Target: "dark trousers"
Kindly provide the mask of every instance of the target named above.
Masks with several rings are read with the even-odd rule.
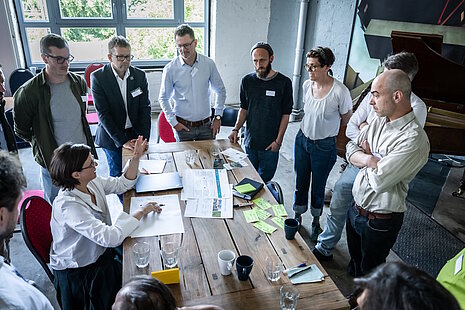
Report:
[[[356,210],[355,205],[349,208],[346,226],[347,239],[349,251],[351,259],[349,268],[353,268],[356,277],[362,276],[370,272],[371,270],[385,262],[390,250],[394,244],[403,222],[404,213],[392,213],[392,219],[370,219],[362,215]]]
[[[251,149],[246,146],[245,149],[249,159],[256,170],[264,182],[266,183],[272,179],[274,175],[277,168],[279,157],[279,152],[274,152],[270,150],[267,151],[265,150],[260,151]]]
[[[87,266],[62,270],[53,270],[55,278],[54,285],[57,291],[57,298],[63,310],[71,309],[88,310],[101,309],[103,310],[110,309],[115,299],[116,295],[122,284],[122,267],[121,260],[114,249],[107,249],[99,258],[96,262]]]

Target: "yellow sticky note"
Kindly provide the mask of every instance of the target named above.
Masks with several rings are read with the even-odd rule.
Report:
[[[263,221],[259,221],[255,223],[254,222],[253,226],[262,231],[268,234],[269,234],[273,233],[276,229],[276,228]]]
[[[251,192],[257,190],[251,184],[245,183],[247,184],[237,185],[233,188],[240,193],[243,194]]]
[[[259,219],[263,221],[267,219],[268,217],[272,216],[272,214],[266,211],[259,208],[253,208],[252,211],[253,209],[256,213]]]
[[[160,281],[165,284],[170,284],[179,283],[179,268],[174,268],[170,269],[151,272],[151,276],[159,280]]]
[[[284,223],[285,219],[281,217],[276,217],[272,218],[272,221],[279,227],[284,230]]]
[[[288,215],[283,205],[281,204],[277,204],[272,206],[273,211],[276,217],[283,217],[281,216],[287,217]]]
[[[269,202],[265,200],[261,197],[254,199],[253,202],[262,209],[265,210],[272,207],[272,206]]]
[[[257,213],[256,214],[255,210],[245,210],[247,211],[243,211],[247,224],[248,223],[260,221],[259,220]]]

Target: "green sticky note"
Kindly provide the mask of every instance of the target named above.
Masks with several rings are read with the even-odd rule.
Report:
[[[279,227],[284,230],[284,223],[285,219],[281,217],[276,217],[272,218],[272,221]]]
[[[276,217],[280,217],[284,216],[287,217],[288,215],[283,205],[281,204],[277,204],[272,206],[273,211]]]
[[[237,185],[233,188],[240,193],[243,194],[255,191],[256,189],[251,184],[245,183],[247,184]]]
[[[272,206],[269,202],[265,200],[261,197],[253,200],[254,203],[262,209],[265,210],[271,208]]]
[[[258,215],[256,213],[254,209],[250,210],[243,211],[245,218],[247,223],[250,223],[259,221]]]
[[[251,209],[254,210],[259,219],[263,221],[267,219],[268,217],[272,216],[272,214],[266,211],[259,208],[255,208]]]
[[[255,223],[254,222],[253,226],[262,231],[268,234],[269,234],[273,233],[276,229],[276,228],[263,221],[259,221]]]

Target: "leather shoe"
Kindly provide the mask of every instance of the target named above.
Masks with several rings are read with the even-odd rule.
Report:
[[[320,261],[331,261],[333,258],[333,254],[332,254],[328,256],[323,254],[316,248],[315,247],[312,251],[313,255]]]

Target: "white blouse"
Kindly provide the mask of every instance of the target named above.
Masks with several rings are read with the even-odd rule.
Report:
[[[304,115],[300,128],[305,136],[312,140],[317,140],[329,137],[337,136],[339,129],[341,117],[339,116],[349,112],[352,107],[352,102],[349,91],[346,86],[341,83],[337,79],[333,79],[333,86],[325,97],[318,99],[313,97],[311,80],[306,80],[303,85],[304,97]]]
[[[70,190],[60,190],[53,204],[51,222],[51,229],[53,240],[50,252],[50,264],[53,269],[60,270],[85,266],[93,263],[103,254],[107,247],[118,247],[128,235],[138,227],[140,221],[125,212],[120,213],[116,221],[112,223],[105,195],[113,193],[119,194],[123,193],[134,186],[138,179],[129,180],[123,176],[117,178],[105,178],[97,177],[88,184],[87,189],[96,196],[96,204],[92,203],[91,196],[76,189]]]

